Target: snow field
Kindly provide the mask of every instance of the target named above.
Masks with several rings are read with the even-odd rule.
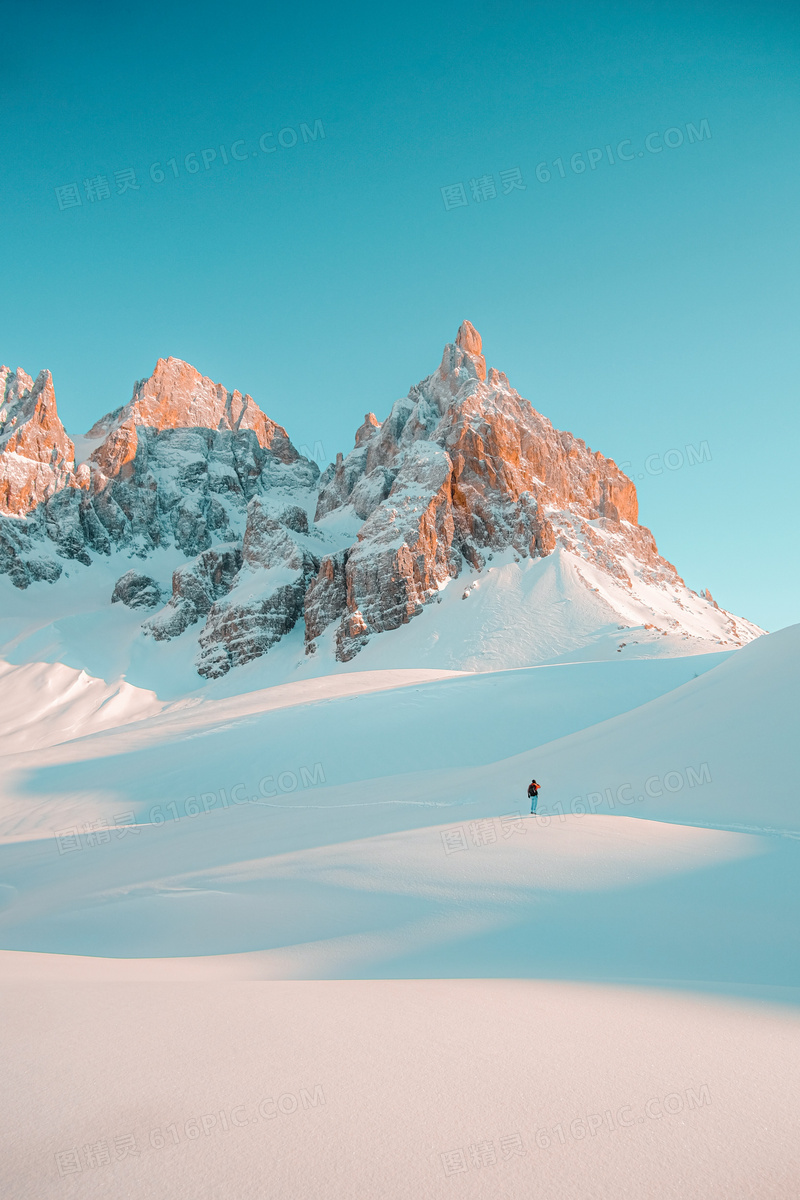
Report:
[[[6,986],[3,1041],[5,1128],[13,1133],[2,1163],[7,1195],[23,1200],[168,1197],[172,1200],[323,1196],[328,1200],[367,1196],[447,1198],[544,1195],[554,1200],[631,1197],[694,1198],[749,1196],[757,1200],[794,1200],[800,1171],[795,1125],[798,1100],[797,1074],[786,1068],[795,1060],[800,1023],[796,1014],[778,1008],[642,990],[526,980],[426,980],[173,984],[79,983]]]
[[[734,655],[587,663],[445,677],[347,674],[231,697],[188,697],[126,724],[71,737],[73,674],[55,681],[66,697],[45,740],[1,759],[4,838],[0,845],[0,927],[6,1120],[8,1194],[18,1197],[253,1197],[451,1196],[746,1197],[793,1200],[800,1190],[800,1158],[794,1133],[800,1056],[798,927],[800,846],[792,754],[800,627],[758,639]],[[136,822],[90,846],[81,823],[107,820],[129,808]],[[74,822],[83,848],[61,854],[52,832],[56,818]],[[537,820],[524,816],[526,782],[534,773],[543,785]],[[175,821],[149,822],[152,805],[183,804]],[[219,798],[192,817],[184,802],[205,793]],[[242,780],[244,804],[231,804],[231,785]]]

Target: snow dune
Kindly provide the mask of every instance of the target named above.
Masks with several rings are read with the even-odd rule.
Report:
[[[735,654],[644,662],[596,662],[440,678],[372,679],[380,691],[342,693],[310,680],[258,694],[172,704],[123,727],[100,729],[2,758],[4,839],[0,845],[0,964],[6,1020],[0,1036],[14,1138],[2,1164],[14,1197],[151,1197],[439,1196],[747,1197],[793,1200],[800,1190],[800,1162],[793,1124],[798,1102],[800,837],[791,753],[800,631],[795,627],[757,640]],[[543,784],[539,818],[523,817],[525,785],[533,772]],[[84,827],[128,812],[128,822],[92,846]],[[61,853],[52,831],[73,823],[82,848]]]
[[[2,1044],[7,1128],[14,1132],[0,1165],[6,1195],[22,1200],[117,1197],[123,1200],[286,1197],[472,1198],[546,1196],[552,1200],[643,1198],[674,1200],[745,1196],[758,1200],[795,1200],[800,1172],[797,1138],[798,1074],[786,1069],[795,1061],[800,1019],[786,1010],[646,991],[563,983],[474,979],[405,981],[160,984],[15,985],[5,987]]]
[[[0,660],[0,754],[46,746],[106,729],[120,727],[158,713],[165,707],[154,694],[121,681],[111,684],[59,663],[38,662],[15,665]]]
[[[288,771],[287,787],[304,767],[313,780],[331,785],[404,776],[411,769],[478,767],[580,729],[643,703],[716,666],[721,656],[714,654],[682,659],[579,664],[476,674],[428,670],[381,670],[316,677],[227,697],[194,696],[162,706],[148,717],[143,697],[143,719],[115,728],[81,730],[77,714],[70,714],[67,729],[52,731],[47,724],[47,695],[30,704],[26,728],[35,732],[35,753],[27,754],[20,735],[0,760],[0,835],[66,827],[75,821],[113,820],[116,813],[133,810],[138,822],[148,822],[151,806],[175,804],[182,813],[186,796],[214,791],[220,808],[237,782],[244,779],[248,796],[259,792],[259,780]],[[67,714],[70,696],[60,702]],[[48,730],[53,748],[45,747]],[[62,668],[69,682],[75,675]]]
[[[590,811],[627,813],[663,820],[800,836],[800,809],[798,799],[797,715],[800,710],[800,624],[754,641],[705,674],[623,716],[616,717],[503,764],[499,774],[507,782],[534,769],[548,779],[551,800],[555,791],[568,809],[573,798],[601,792]],[[626,782],[628,803],[620,803],[616,794]]]
[[[0,875],[8,900],[0,918],[0,945],[10,951],[162,960],[166,978],[198,968],[186,959],[208,958],[204,971],[264,978],[516,974],[599,980],[675,978],[703,987],[800,986],[791,930],[800,913],[792,879],[800,866],[800,836],[790,788],[793,765],[779,747],[788,747],[798,628],[764,638],[684,683],[687,663],[596,663],[450,678],[339,698],[296,690],[246,697],[246,705],[287,702],[290,707],[238,710],[232,699],[167,711],[133,725],[4,759],[6,843],[0,847]],[[538,819],[526,818],[525,784],[534,772],[544,785]],[[762,794],[757,811],[738,799],[734,781],[758,777]],[[673,914],[697,926],[688,939]],[[624,712],[637,690],[645,702]],[[676,686],[650,699],[668,679]]]

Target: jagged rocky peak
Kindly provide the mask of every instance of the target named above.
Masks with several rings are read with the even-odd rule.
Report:
[[[452,396],[463,388],[466,380],[473,379],[484,383],[487,377],[487,370],[485,358],[482,352],[482,338],[470,321],[463,321],[458,330],[455,341],[445,346],[440,366],[436,374],[442,386],[439,392],[439,400],[445,400],[448,394]]]
[[[480,336],[467,320],[461,324],[455,342],[446,346],[440,368],[396,403],[382,425],[370,413],[358,432],[355,449],[323,477],[317,511],[318,520],[334,509],[350,503],[363,520],[387,498],[409,451],[420,441],[439,446],[449,458],[454,505],[470,521],[488,499],[517,501],[535,491],[559,507],[579,507],[587,518],[637,522],[638,511],[635,486],[610,460],[588,450],[582,440],[558,431],[509,385],[506,375],[492,368],[487,375]],[[477,526],[474,531],[479,544],[486,539]]]
[[[103,444],[92,453],[91,458],[105,474],[113,474],[135,453],[138,426],[158,431],[198,428],[234,432],[251,429],[262,448],[268,450],[284,463],[295,462],[299,456],[284,429],[269,419],[248,394],[243,395],[237,390],[230,392],[222,385],[214,382],[179,358],[159,359],[152,376],[135,384],[131,402],[99,419],[86,435],[89,440],[103,439]]]
[[[359,447],[369,440],[380,426],[374,413],[370,413],[365,414],[363,423],[356,432],[355,439],[355,446]]]
[[[464,320],[458,330],[455,345],[468,355],[475,360],[477,377],[482,380],[486,380],[486,366],[485,359],[482,353],[482,338],[470,321]]]
[[[342,660],[354,656],[372,633],[395,628],[420,613],[449,577],[457,576],[465,563],[481,570],[489,553],[510,547],[521,556],[547,556],[557,545],[572,549],[578,544],[618,578],[627,578],[623,560],[630,553],[657,572],[678,580],[673,568],[658,556],[651,533],[639,526],[635,486],[611,460],[589,450],[583,441],[558,430],[514,390],[503,373],[486,367],[481,337],[470,321],[463,321],[453,343],[446,345],[439,369],[410,390],[408,397],[396,402],[383,424],[374,419],[360,428],[354,449],[323,476],[316,515],[319,522],[335,511],[350,508],[364,523],[352,548],[323,560],[305,601],[309,650],[325,625],[334,624],[337,653]]]
[[[14,371],[4,365],[0,369],[0,396],[2,403],[0,410],[0,428],[4,431],[8,426],[16,424],[20,406],[30,394],[33,388],[33,380],[21,367]]]
[[[74,467],[74,447],[59,418],[51,373],[43,369],[34,381],[21,369],[13,371],[3,365],[0,369],[0,512],[13,516],[25,516],[60,488],[75,482],[72,478]]]
[[[214,542],[242,541],[248,504],[253,496],[275,488],[303,492],[314,489],[319,472],[315,464],[300,456],[283,428],[268,418],[249,396],[225,389],[180,359],[160,359],[152,376],[136,384],[131,402],[98,421],[86,435],[90,442],[100,440],[89,456],[95,509],[113,542],[130,544],[139,554],[174,542],[190,558],[209,550]]]
[[[373,636],[413,621],[462,571],[482,572],[495,554],[507,552],[506,562],[566,553],[581,587],[598,592],[581,574],[583,562],[616,587],[619,615],[652,610],[653,588],[660,589],[670,613],[700,603],[706,628],[741,642],[759,632],[719,610],[710,595],[690,594],[672,565],[659,556],[651,532],[638,524],[636,488],[612,460],[590,450],[580,438],[558,430],[518,394],[501,371],[486,366],[481,336],[464,320],[436,370],[394,403],[382,422],[370,411],[356,431],[353,449],[320,474],[316,465],[298,454],[284,429],[268,418],[250,397],[217,384],[178,358],[159,359],[152,376],[135,384],[132,399],[94,424],[82,448],[88,459],[75,467],[74,448],[58,418],[52,380],[45,370],[33,381],[22,371],[0,370],[0,568],[18,588],[59,579],[64,559],[90,567],[96,555],[118,556],[120,571],[110,602],[143,611],[142,634],[157,644],[179,637],[196,640],[198,673],[211,679],[268,652],[304,618],[306,651],[313,654],[323,639],[341,661],[352,659]],[[156,551],[172,550],[172,583],[158,574]]]
[[[188,557],[195,557],[218,543],[242,542],[249,502],[255,495],[286,494],[306,509],[313,503],[319,471],[315,463],[299,455],[283,428],[268,418],[250,397],[216,384],[179,359],[160,359],[152,376],[135,385],[132,401],[97,421],[85,439],[89,459],[75,468],[73,446],[58,418],[50,373],[42,372],[34,384],[25,373],[3,369],[0,419],[0,568],[19,588],[39,579],[55,580],[63,569],[51,555],[91,564],[93,553],[107,555],[120,550],[142,558],[158,548],[175,545]]]

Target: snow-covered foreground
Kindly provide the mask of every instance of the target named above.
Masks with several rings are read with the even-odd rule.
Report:
[[[216,797],[188,808],[235,809],[234,786],[243,780],[247,798],[255,793],[263,806],[256,827],[269,834],[270,790],[288,794],[292,805],[313,785],[315,806],[334,807],[313,826],[321,843],[339,840],[339,806],[315,789],[369,780],[373,791],[404,785],[389,782],[413,770],[474,768],[513,755],[640,705],[720,664],[720,654],[682,659],[579,664],[496,673],[466,674],[426,670],[387,670],[322,676],[219,699],[192,697],[162,707],[150,693],[130,689],[138,697],[143,719],[103,729],[98,714],[84,712],[84,695],[103,695],[107,686],[60,665],[37,664],[8,671],[0,681],[9,680],[5,720],[12,726],[0,764],[0,835],[60,829],[76,821],[87,823],[133,810],[138,822],[185,819],[187,797],[210,792]],[[22,716],[17,714],[11,691],[24,671],[48,682]],[[508,798],[516,804],[527,783],[515,783]],[[406,794],[403,805],[407,815],[420,805]],[[85,737],[73,736],[83,720]]]
[[[0,1166],[4,1194],[17,1200],[120,1198],[186,1200],[421,1198],[547,1196],[549,1200],[750,1197],[756,1200],[795,1200],[800,1170],[796,1133],[798,1016],[786,1010],[650,991],[535,981],[398,981],[165,984],[15,985],[4,988],[4,1126],[10,1142]]]
[[[3,754],[27,750],[86,735],[102,729],[113,728],[142,720],[161,711],[165,707],[153,693],[121,681],[111,684],[59,663],[36,662],[14,665],[0,661],[0,742]]]
[[[144,702],[139,714],[123,704],[119,724],[73,737],[69,701],[48,705],[60,718],[26,750],[24,727],[0,763],[0,968],[4,977],[4,1055],[12,1100],[11,1196],[238,1197],[465,1195],[795,1197],[800,1190],[800,1165],[792,1132],[800,1042],[798,949],[800,836],[793,757],[800,628],[794,626],[729,654],[643,661],[589,662],[474,675],[350,673],[227,698]],[[533,773],[543,785],[538,818],[525,817],[525,786]]]
[[[328,677],[228,699],[171,706],[146,719],[1,759],[2,811],[0,949],[102,958],[177,960],[156,970],[268,978],[511,975],[607,980],[688,980],[703,985],[799,985],[792,932],[800,907],[791,879],[800,867],[800,842],[791,757],[798,627],[753,642],[733,656],[561,666],[443,678],[394,674]],[[537,819],[526,816],[525,787],[534,773],[543,786]]]

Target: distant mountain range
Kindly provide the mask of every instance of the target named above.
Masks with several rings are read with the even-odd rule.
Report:
[[[137,611],[142,621],[136,637],[163,643],[185,635],[196,642],[196,670],[209,679],[263,655],[304,622],[304,653],[335,668],[370,648],[363,661],[476,670],[579,657],[692,653],[738,647],[763,632],[688,588],[673,566],[659,555],[651,532],[639,524],[635,484],[612,462],[569,433],[558,431],[512,388],[504,373],[486,367],[478,332],[465,320],[436,370],[394,404],[382,423],[370,412],[355,435],[355,447],[323,471],[298,453],[285,430],[268,418],[248,395],[228,391],[177,358],[160,359],[151,377],[136,384],[130,402],[99,420],[76,445],[59,420],[51,375],[43,370],[34,382],[24,371],[0,368],[0,570],[16,588],[52,589],[55,600],[70,574],[95,571],[104,562],[120,573],[99,603]],[[419,636],[396,633],[415,621]]]

